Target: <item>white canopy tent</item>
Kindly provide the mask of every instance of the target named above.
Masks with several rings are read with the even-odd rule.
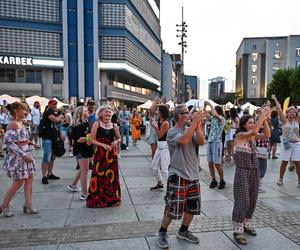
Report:
[[[259,108],[261,107],[259,107],[254,105],[249,102],[246,103],[241,106],[242,111],[243,110],[247,110],[245,109],[249,110],[249,113],[251,114],[255,113],[253,112]]]
[[[213,101],[214,100],[209,99],[207,100],[213,107],[218,106],[222,106],[218,104]]]
[[[188,106],[203,107],[204,107],[204,100],[202,99],[191,99],[185,103],[187,107]]]
[[[140,108],[145,109],[150,109],[150,107],[151,107],[153,102],[150,100],[149,100],[143,104],[142,104],[136,107]]]
[[[2,94],[1,96],[0,94],[0,105],[9,104],[14,103],[12,102],[20,101],[20,99],[16,97],[12,97],[12,96],[6,94]]]
[[[45,98],[47,97],[42,97],[35,95],[27,98],[26,99],[27,104],[31,107],[35,104],[33,103],[37,101],[40,103],[41,107],[41,108],[45,108],[47,106],[49,99]]]
[[[57,108],[60,108],[64,106],[69,106],[69,104],[65,103],[62,102],[57,99],[58,98],[52,98],[57,101]]]
[[[226,110],[228,110],[234,107],[234,103],[233,105],[230,101],[228,102],[224,105],[224,106]]]
[[[174,102],[170,100],[171,101],[169,101],[165,104],[169,105],[170,109],[174,109],[175,107],[175,106]]]

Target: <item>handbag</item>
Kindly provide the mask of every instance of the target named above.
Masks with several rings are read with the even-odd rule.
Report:
[[[53,130],[52,139],[52,152],[55,156],[60,157],[64,155],[66,151],[65,146],[64,148],[64,143],[61,139],[60,132],[53,124],[53,127],[52,132]]]
[[[263,159],[267,159],[268,157],[268,151],[266,147],[256,147],[256,152],[257,158]]]
[[[64,146],[64,142],[63,141],[59,139],[60,140],[57,140],[53,141],[52,146],[52,152],[55,156],[60,157],[61,157],[65,154],[66,150]]]

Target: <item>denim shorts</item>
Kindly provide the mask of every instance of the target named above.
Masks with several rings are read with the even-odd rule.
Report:
[[[79,160],[84,158],[86,157],[83,157],[81,153],[78,153],[76,156],[76,160]]]
[[[207,161],[216,164],[221,164],[222,158],[222,142],[209,142],[207,148]]]
[[[43,163],[49,163],[50,161],[55,159],[55,157],[52,153],[52,140],[46,139],[42,139],[43,156],[42,164]]]

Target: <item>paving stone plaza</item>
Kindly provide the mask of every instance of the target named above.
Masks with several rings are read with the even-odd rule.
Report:
[[[52,181],[47,185],[41,185],[41,174],[39,170],[34,180],[33,191],[33,204],[39,209],[40,213],[35,215],[26,215],[22,214],[23,198],[23,191],[20,191],[11,203],[11,209],[14,215],[11,219],[0,216],[0,248],[7,249],[116,249],[158,249],[156,242],[156,236],[162,218],[164,206],[164,192],[152,192],[148,189],[155,184],[154,175],[150,168],[151,159],[150,152],[150,146],[143,140],[138,142],[138,146],[133,146],[127,151],[122,151],[122,157],[119,161],[122,193],[122,203],[119,208],[89,209],[79,199],[80,193],[72,193],[67,191],[67,186],[75,174],[75,159],[66,155],[55,162],[54,173],[62,178]],[[254,225],[257,229],[258,233],[257,237],[247,236],[248,245],[242,247],[235,242],[232,235],[231,215],[233,206],[232,184],[234,173],[234,167],[223,167],[227,184],[225,190],[209,189],[210,177],[205,155],[206,147],[202,146],[200,150],[202,201],[202,214],[194,219],[190,229],[200,238],[200,245],[190,244],[177,239],[175,235],[181,223],[173,221],[168,231],[170,249],[285,249],[300,249],[300,190],[297,186],[297,180],[296,173],[287,171],[284,180],[284,185],[280,187],[276,185],[279,168],[279,160],[269,160],[267,172],[263,182],[263,189],[267,192],[259,194],[259,201],[255,212]],[[2,170],[0,177],[0,198],[2,201],[4,193],[10,182]],[[40,167],[42,150],[34,152],[38,170]]]

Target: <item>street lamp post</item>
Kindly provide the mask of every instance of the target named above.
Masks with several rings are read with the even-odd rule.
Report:
[[[187,27],[188,27],[185,21],[184,20],[184,14],[183,5],[182,8],[182,19],[181,24],[176,24],[176,27],[178,27],[177,32],[180,33],[175,36],[180,38],[180,43],[179,41],[178,45],[181,45],[181,63],[182,61],[180,73],[181,73],[181,81],[182,81],[179,88],[179,98],[178,98],[180,102],[184,102],[185,90],[184,68],[184,53],[186,53],[187,43],[186,39],[187,37],[186,32],[187,34]]]

